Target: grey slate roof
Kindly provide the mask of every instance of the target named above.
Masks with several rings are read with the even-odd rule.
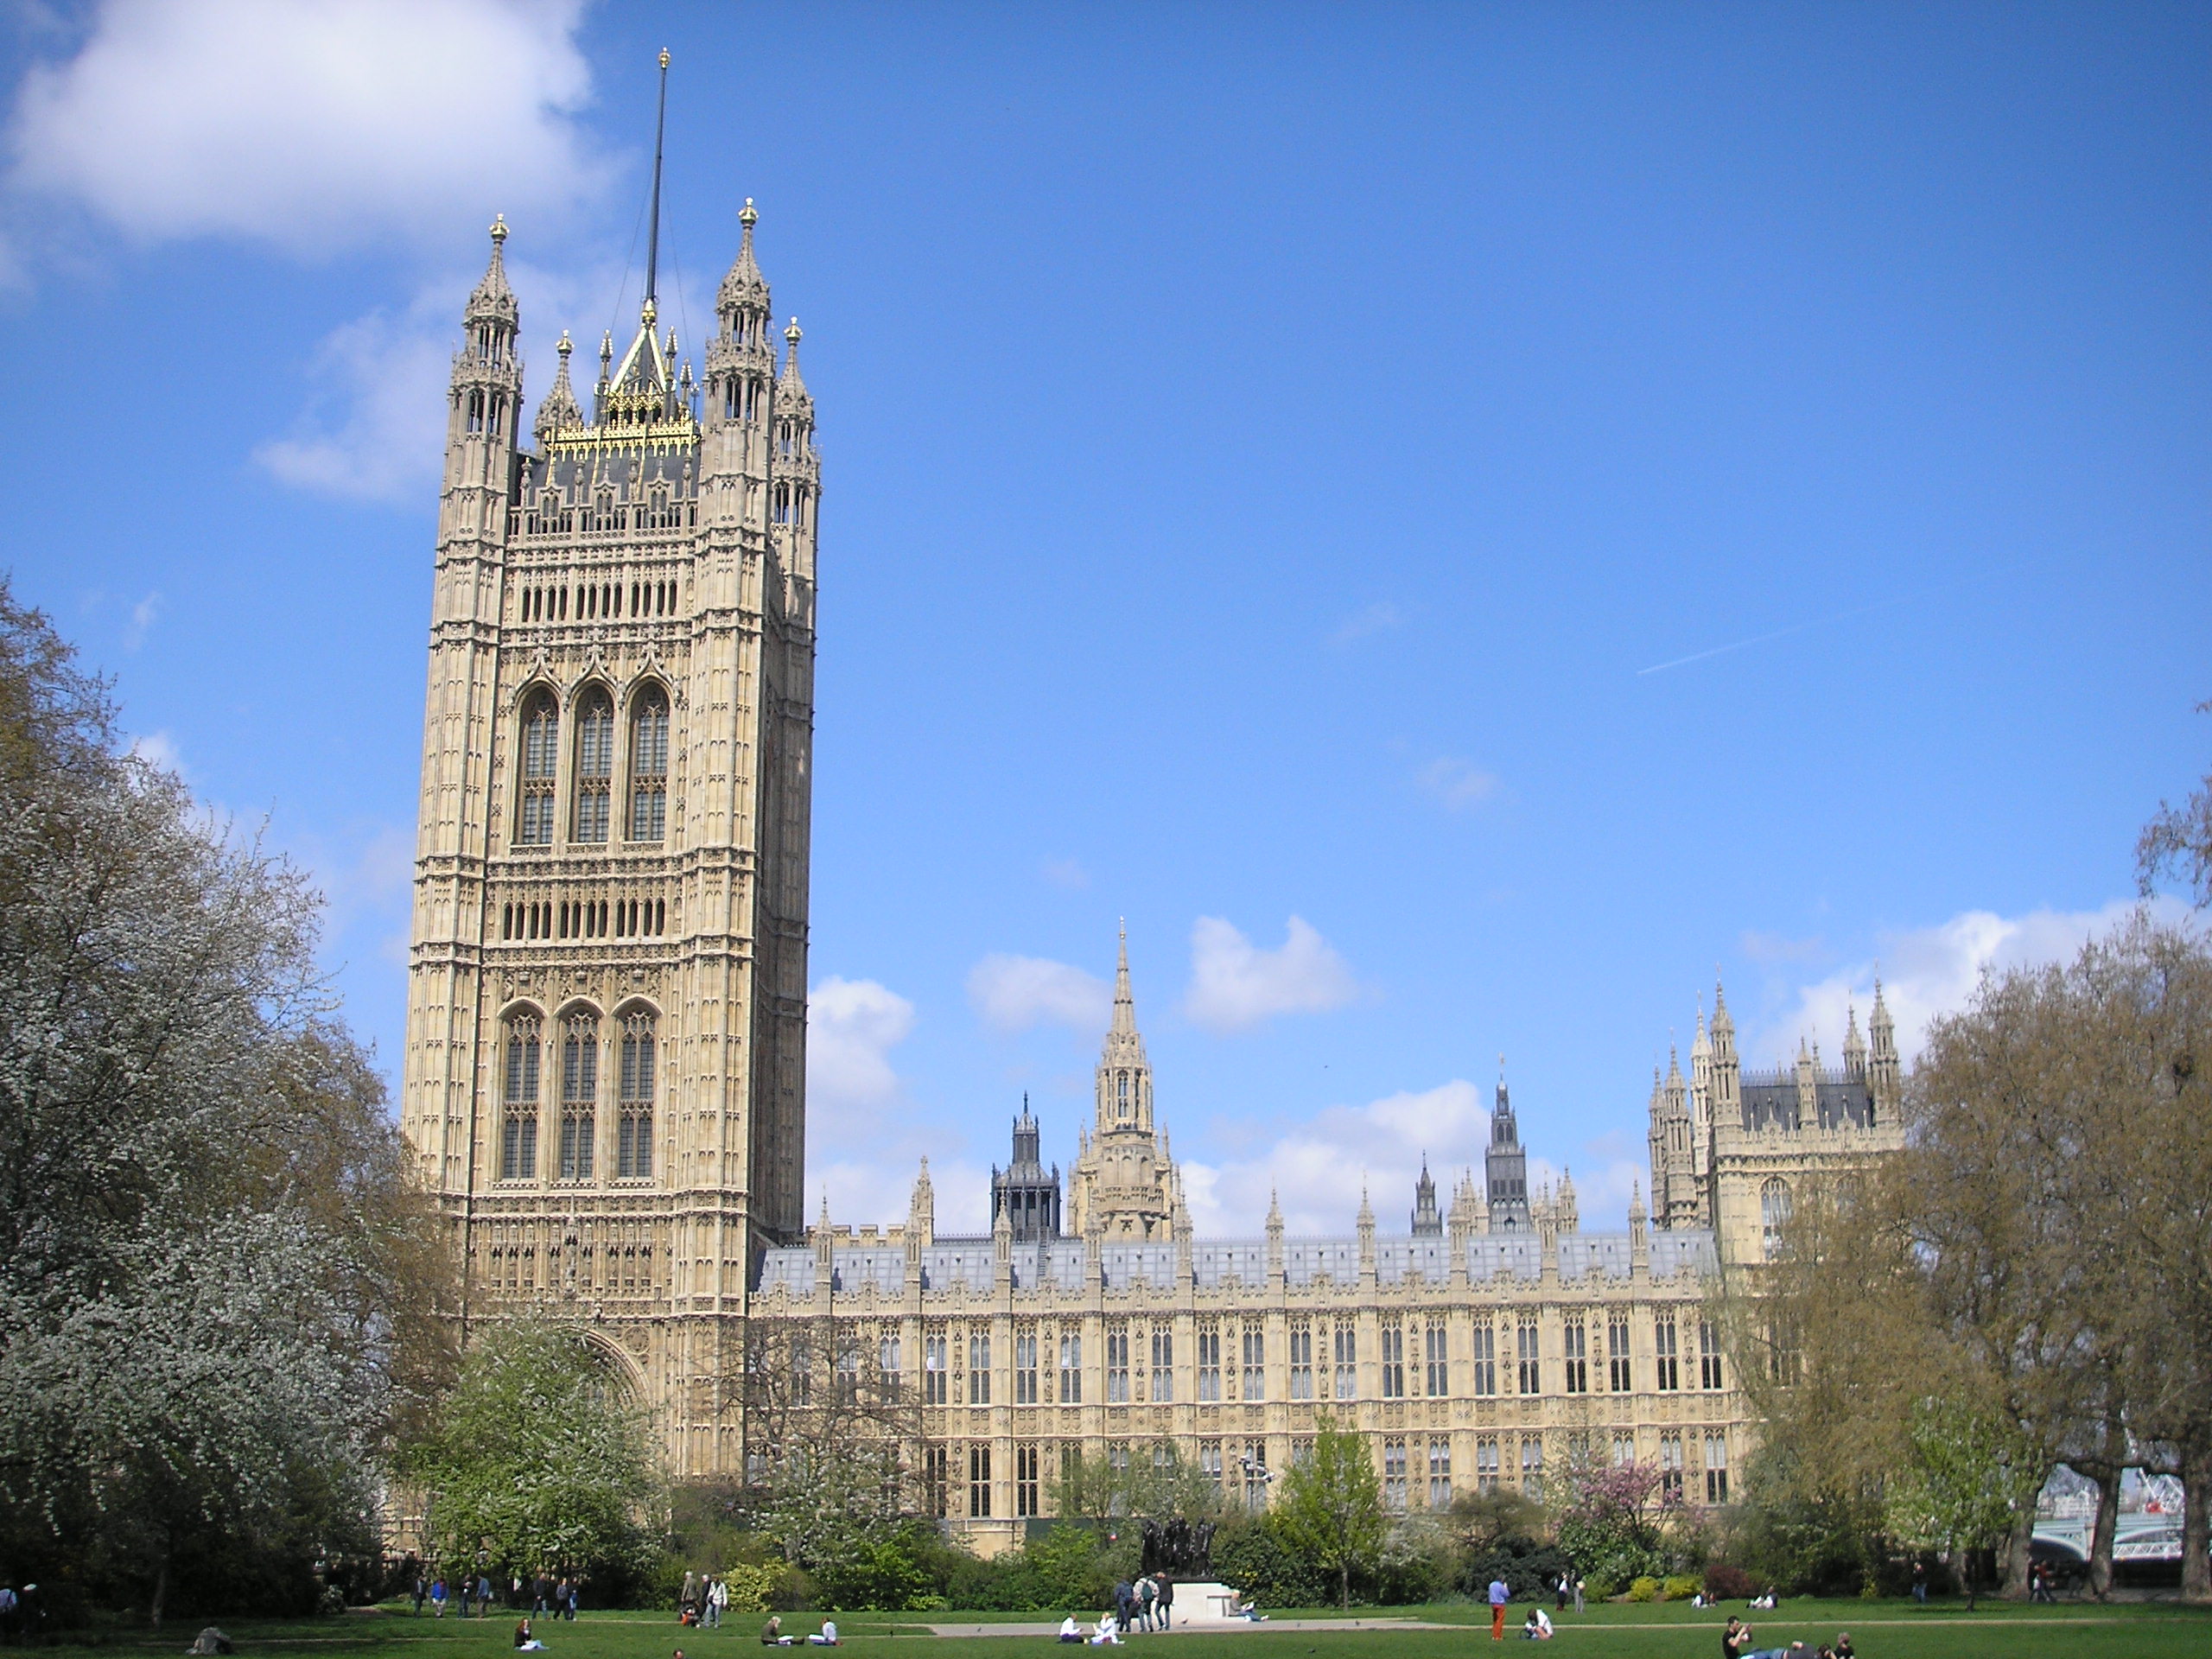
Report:
[[[943,1237],[920,1252],[925,1290],[941,1291],[963,1283],[972,1292],[987,1293],[994,1287],[995,1248],[989,1236]],[[906,1287],[905,1248],[877,1240],[839,1241],[832,1250],[836,1292],[849,1294],[872,1284],[880,1294],[898,1294]],[[1359,1245],[1356,1237],[1300,1237],[1282,1241],[1287,1287],[1303,1289],[1321,1281],[1354,1287],[1359,1277]],[[1267,1244],[1262,1238],[1195,1241],[1191,1247],[1192,1268],[1199,1288],[1211,1289],[1233,1285],[1257,1290],[1266,1284]],[[1449,1281],[1452,1248],[1447,1238],[1382,1235],[1375,1240],[1378,1282],[1387,1287],[1412,1280],[1439,1287]],[[1468,1278],[1477,1285],[1500,1276],[1533,1282],[1541,1277],[1542,1249],[1535,1231],[1473,1235],[1466,1243]],[[1173,1243],[1103,1244],[1099,1262],[1108,1289],[1121,1293],[1141,1287],[1166,1290],[1174,1285],[1179,1249]],[[1627,1234],[1574,1232],[1558,1236],[1560,1277],[1568,1283],[1591,1276],[1624,1281],[1630,1274],[1630,1242]],[[1011,1262],[1015,1288],[1030,1291],[1046,1282],[1071,1287],[1084,1283],[1087,1246],[1079,1237],[1013,1246]],[[1710,1274],[1716,1263],[1712,1234],[1705,1230],[1654,1230],[1648,1234],[1650,1271],[1655,1279]],[[764,1255],[759,1287],[804,1298],[816,1294],[818,1258],[811,1245],[772,1249]]]

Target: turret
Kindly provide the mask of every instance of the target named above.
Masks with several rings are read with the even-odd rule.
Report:
[[[802,582],[812,582],[815,568],[814,553],[820,482],[819,461],[814,448],[814,406],[799,371],[798,349],[802,332],[795,317],[783,332],[788,351],[784,369],[775,383],[773,395],[773,429],[770,491],[771,518],[785,570]]]
[[[771,394],[775,375],[775,353],[770,336],[771,295],[755,257],[753,237],[760,214],[748,197],[740,215],[741,246],[716,296],[716,329],[706,349],[705,412],[702,471],[711,521],[765,530],[766,522]]]
[[[1444,1230],[1442,1217],[1438,1205],[1435,1183],[1430,1174],[1424,1154],[1420,1174],[1416,1181],[1414,1206],[1411,1217],[1411,1231],[1414,1236],[1441,1236]]]
[[[440,527],[442,537],[505,543],[506,509],[514,479],[517,426],[522,397],[522,365],[518,350],[518,305],[504,271],[503,248],[509,232],[500,216],[491,227],[492,252],[486,274],[472,293],[464,309],[462,344],[453,360],[448,397],[448,422]],[[447,607],[442,594],[442,615],[460,613]]]
[[[1716,977],[1715,1006],[1711,1033],[1711,1120],[1740,1123],[1742,1112],[1740,1065],[1736,1050],[1734,1027],[1725,1001],[1725,992]]]
[[[563,330],[556,347],[559,360],[555,383],[539,404],[534,424],[534,436],[542,453],[556,434],[581,428],[584,423],[582,413],[575,396],[570,378],[569,359],[575,346],[567,330]]]
[[[1847,1029],[1843,1046],[1844,1071],[1847,1079],[1855,1083],[1865,1083],[1867,1077],[1867,1058],[1866,1044],[1860,1033],[1856,1016],[1855,1003],[1847,1001]]]
[[[1554,1220],[1558,1230],[1567,1233],[1579,1232],[1579,1208],[1574,1187],[1571,1179],[1571,1170],[1563,1166],[1560,1182],[1554,1203]]]
[[[1867,1062],[1868,1079],[1874,1103],[1874,1125],[1885,1127],[1896,1126],[1901,1111],[1901,1067],[1891,1018],[1885,1002],[1881,983],[1878,977],[1869,1024],[1871,1046]]]

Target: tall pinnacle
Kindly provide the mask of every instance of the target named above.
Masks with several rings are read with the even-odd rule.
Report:
[[[1111,1029],[1116,1033],[1135,1034],[1136,1030],[1126,945],[1126,924],[1124,919],[1120,930],[1114,1014]]]
[[[667,73],[671,60],[670,52],[664,47],[658,56],[660,77],[656,128],[656,146],[651,201],[647,270],[645,276],[643,309],[645,319],[650,324],[656,314],[658,249],[659,227]]]

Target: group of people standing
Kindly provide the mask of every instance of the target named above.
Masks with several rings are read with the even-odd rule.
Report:
[[[679,1624],[709,1629],[718,1628],[728,1607],[729,1592],[726,1579],[715,1575],[696,1573],[687,1569],[678,1599]]]
[[[1087,1634],[1071,1614],[1059,1627],[1058,1638],[1062,1643],[1096,1645],[1120,1645],[1124,1634],[1135,1631],[1166,1631],[1171,1626],[1174,1594],[1173,1580],[1163,1571],[1116,1582],[1111,1592],[1112,1610],[1103,1614]]]
[[[442,1618],[449,1603],[458,1601],[458,1617],[488,1617],[495,1593],[488,1575],[481,1572],[459,1573],[450,1586],[445,1575],[418,1569],[412,1580],[411,1595],[414,1613],[419,1617],[428,1602],[434,1618]],[[518,1574],[511,1579],[509,1605],[556,1618],[575,1619],[580,1597],[580,1579],[539,1574],[526,1581]]]

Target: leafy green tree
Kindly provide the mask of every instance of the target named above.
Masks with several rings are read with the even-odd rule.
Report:
[[[1386,1535],[1380,1482],[1364,1438],[1324,1414],[1317,1418],[1315,1438],[1310,1452],[1283,1478],[1269,1521],[1287,1547],[1306,1556],[1336,1578],[1341,1607],[1349,1607],[1352,1573],[1371,1570],[1380,1557]]]
[[[1996,1410],[1955,1395],[1927,1397],[1916,1404],[1908,1433],[1912,1457],[1891,1482],[1885,1505],[1892,1535],[1910,1544],[1947,1551],[1958,1560],[1967,1551],[1992,1546],[2009,1535],[2024,1506],[2031,1506],[2044,1475],[2043,1460],[2006,1418]],[[1971,1575],[1962,1573],[1972,1611],[1975,1596]]]
[[[502,1572],[623,1579],[642,1569],[649,1551],[648,1522],[665,1503],[645,1415],[628,1402],[607,1363],[580,1333],[557,1325],[518,1323],[492,1328],[463,1358],[458,1386],[435,1414],[434,1428],[406,1449],[404,1468],[428,1492],[428,1528],[435,1552],[447,1561],[473,1566],[481,1559]]]

